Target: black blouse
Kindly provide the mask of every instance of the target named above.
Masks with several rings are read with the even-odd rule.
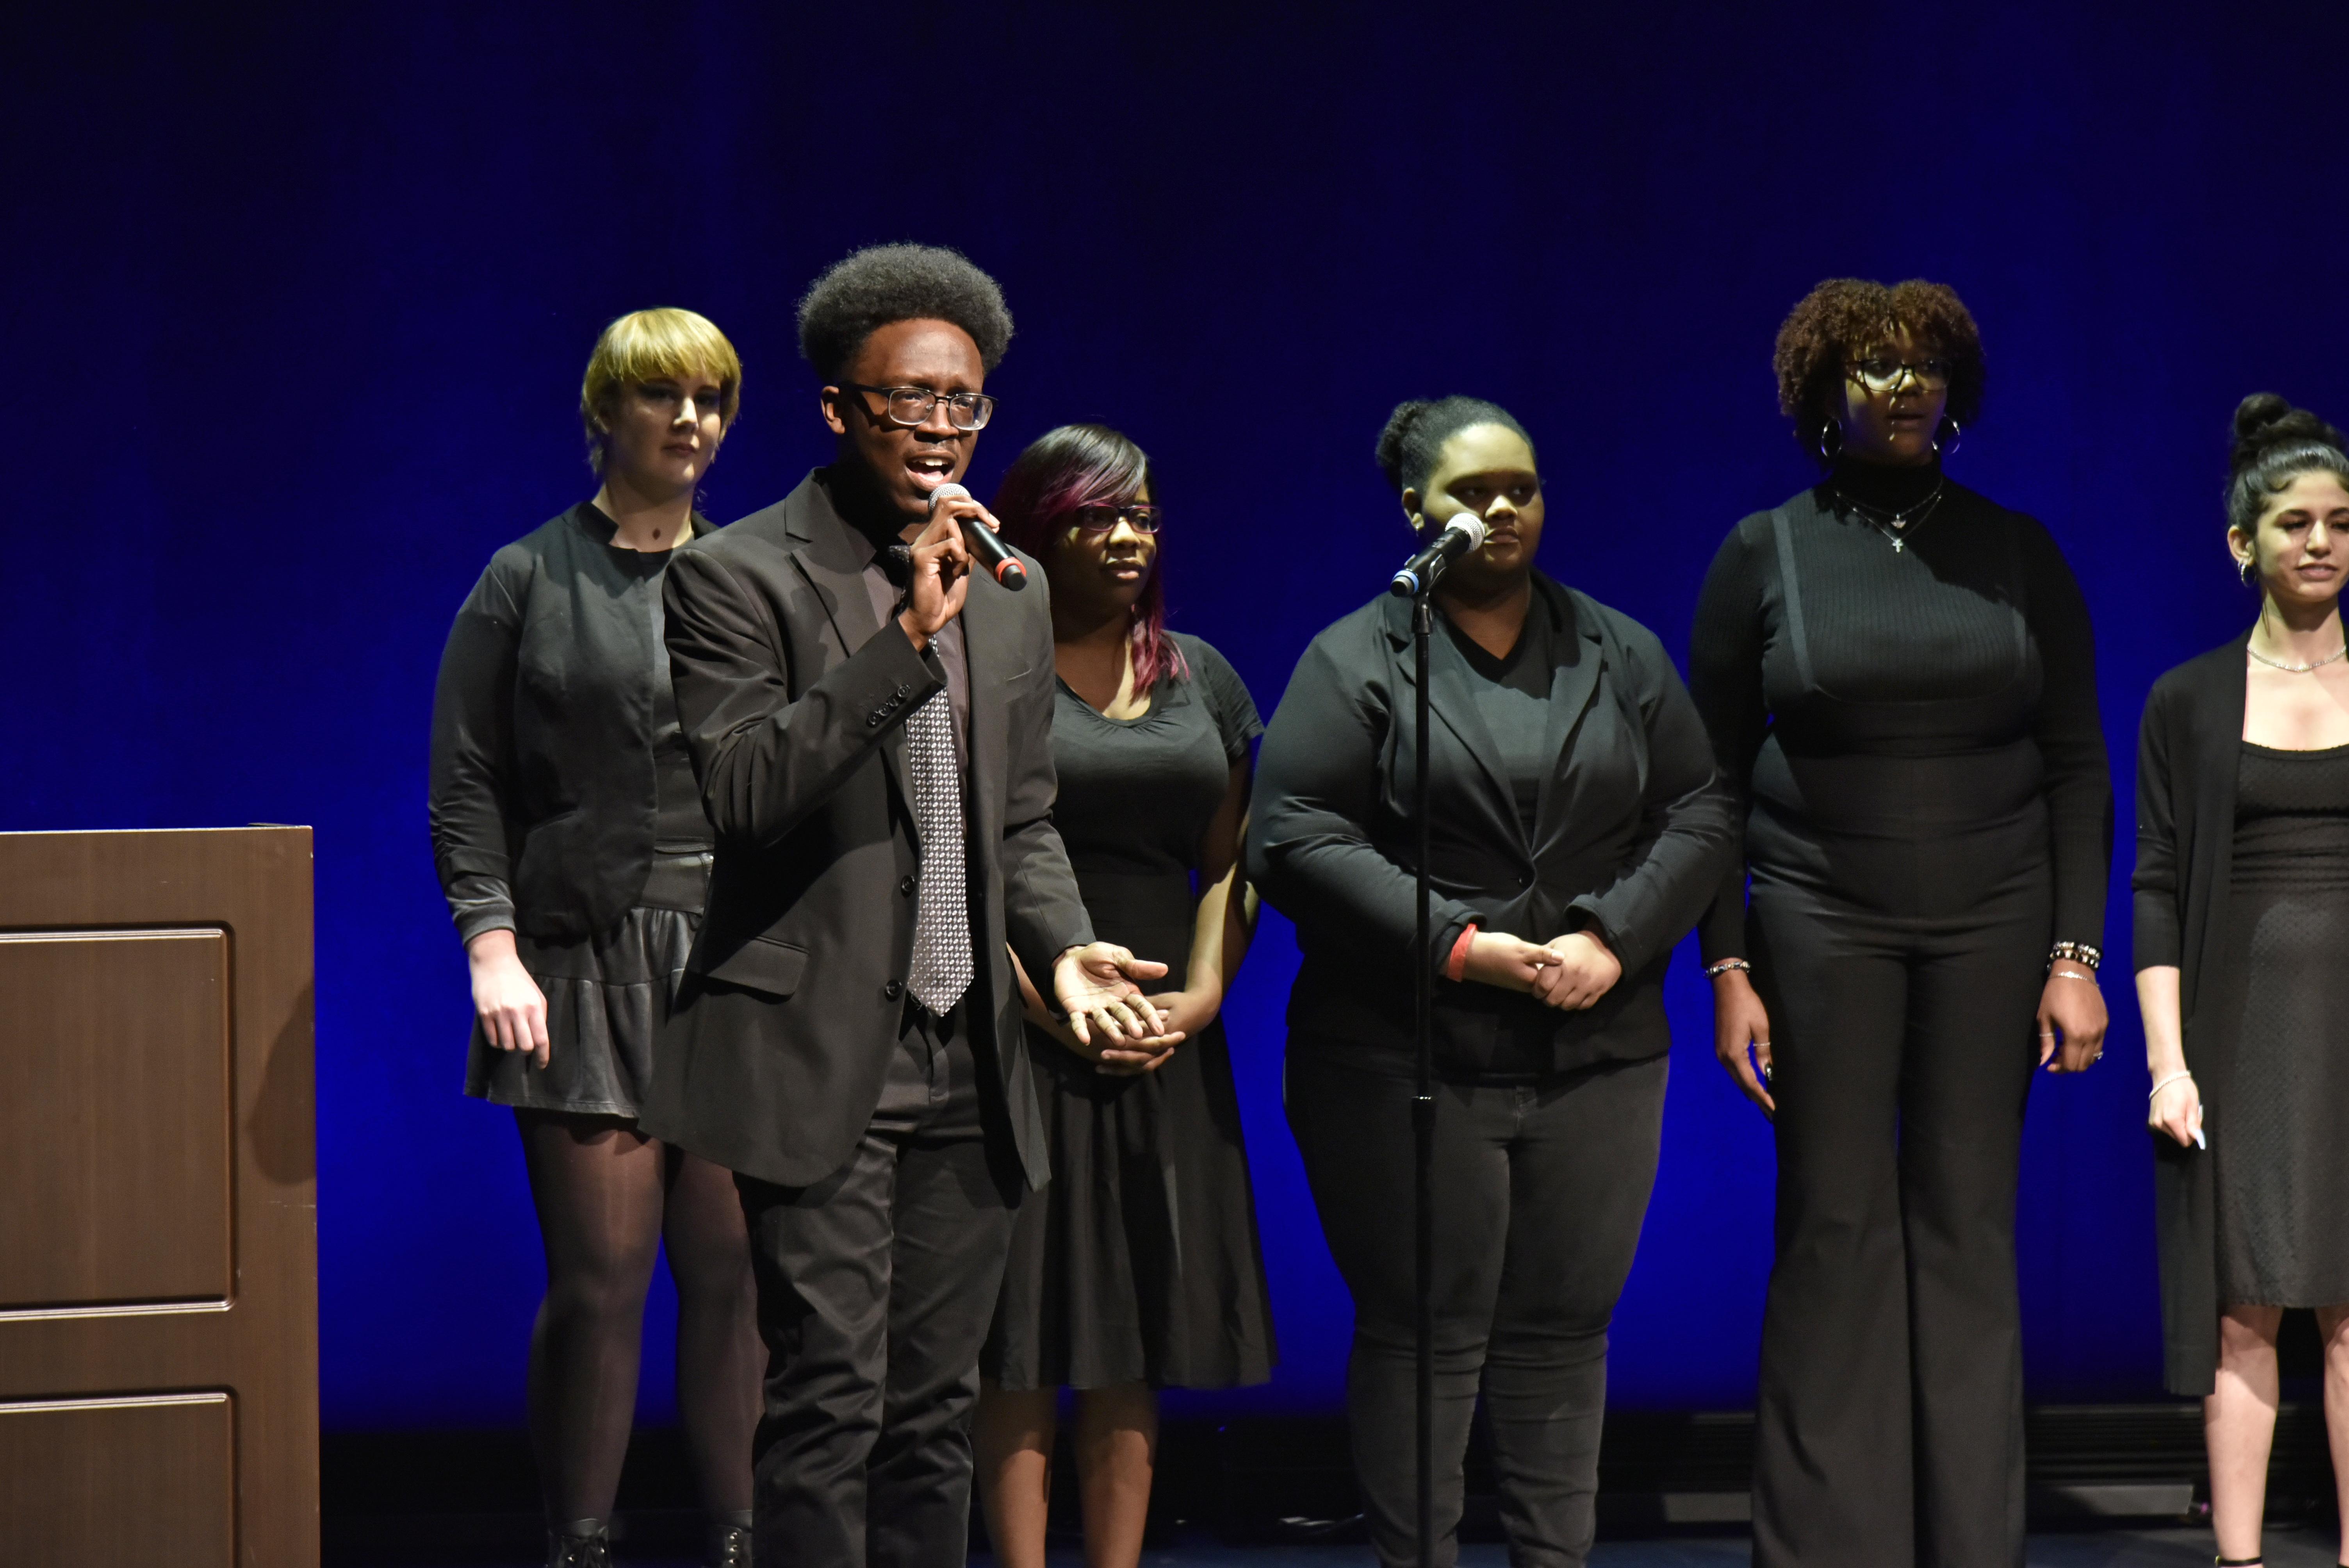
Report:
[[[2075,580],[2045,528],[1925,469],[1897,470],[1847,464],[1819,487],[1740,522],[1723,543],[1701,593],[1692,642],[1690,686],[1745,820],[1748,862],[1892,913],[1929,914],[1962,911],[2022,863],[2053,859],[2057,939],[2101,943],[2114,809],[2095,690],[2092,626]],[[1745,955],[1742,867],[1701,926],[1705,959]],[[1918,519],[1895,531],[1883,514],[1905,509]],[[1943,486],[1930,511],[1915,512],[1936,483]]]
[[[678,727],[663,634],[662,579],[672,552],[634,551],[611,544],[616,524],[591,502],[583,502],[498,552],[457,614],[445,649],[435,693],[430,758],[430,820],[437,868],[462,940],[502,927],[548,939],[577,939],[608,928],[638,899],[656,854],[707,851],[713,841]],[[713,526],[696,516],[697,535]]]

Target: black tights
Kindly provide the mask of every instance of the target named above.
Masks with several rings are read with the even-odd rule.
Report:
[[[678,1293],[677,1398],[680,1420],[707,1511],[729,1515],[751,1507],[751,1450],[764,1367],[743,1214],[730,1171],[646,1137],[617,1119],[517,1109],[516,1115],[547,1260],[548,1285],[532,1335],[529,1370],[530,1424],[548,1516],[554,1525],[610,1517],[633,1419],[646,1295],[664,1242]]]

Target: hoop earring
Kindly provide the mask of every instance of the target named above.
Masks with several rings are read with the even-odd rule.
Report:
[[[1843,449],[1845,442],[1844,428],[1839,420],[1829,418],[1822,422],[1816,442],[1816,449],[1823,465],[1831,466]],[[1831,430],[1834,436],[1833,447],[1829,447],[1827,438]]]
[[[2254,562],[2251,559],[2244,559],[2239,562],[2239,577],[2245,587],[2252,586],[2252,576]]]
[[[1945,416],[1941,423],[1947,427],[1948,445],[1944,449],[1941,432],[1938,428],[1933,441],[1933,449],[1936,456],[1945,458],[1954,455],[1961,445],[1963,428],[1958,420]]]

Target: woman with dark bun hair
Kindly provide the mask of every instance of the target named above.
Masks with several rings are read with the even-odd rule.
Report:
[[[1090,1568],[1138,1563],[1152,1485],[1159,1387],[1226,1388],[1268,1380],[1276,1354],[1241,1127],[1220,1006],[1252,936],[1256,905],[1238,869],[1253,741],[1263,729],[1245,684],[1212,645],[1165,627],[1159,480],[1142,449],[1121,433],[1094,424],[1052,429],[1014,461],[993,501],[1006,540],[1040,561],[1049,583],[1058,685],[1050,742],[1060,787],[1052,813],[1097,936],[1160,956],[1181,989],[1152,998],[1183,1042],[1147,1065],[1104,1067],[1084,1053],[1021,975],[1053,1178],[1020,1205],[983,1371],[974,1436],[982,1500],[998,1558],[1009,1568],[1042,1568],[1058,1390],[1074,1389],[1074,1449]]]
[[[1414,663],[1409,603],[1383,595],[1319,634],[1302,658],[1261,747],[1247,865],[1265,899],[1294,920],[1304,958],[1289,1005],[1286,1105],[1328,1241],[1357,1308],[1347,1396],[1354,1460],[1373,1543],[1384,1564],[1415,1563],[1414,1057],[1417,821],[1429,820],[1437,1105],[1434,1130],[1434,1504],[1438,1568],[1455,1560],[1464,1448],[1482,1387],[1514,1563],[1578,1565],[1589,1551],[1609,1317],[1631,1263],[1656,1170],[1670,1036],[1661,989],[1671,951],[1713,896],[1734,855],[1730,817],[1703,728],[1670,658],[1650,631],[1535,569],[1546,513],[1532,441],[1496,405],[1459,397],[1400,406],[1380,438],[1377,456],[1414,531],[1431,541],[1464,512],[1480,514],[1490,531],[1442,581],[1431,666],[1428,799],[1414,799]]]
[[[663,583],[678,547],[712,529],[694,502],[739,407],[741,366],[715,325],[690,311],[657,308],[618,317],[599,337],[585,373],[580,406],[598,492],[496,552],[455,618],[439,675],[431,738],[430,821],[440,876],[470,964],[475,1015],[465,1092],[513,1109],[545,1250],[548,1283],[529,1346],[529,1418],[556,1568],[601,1568],[610,1561],[605,1532],[634,1417],[646,1293],[663,1246],[678,1289],[677,1406],[709,1513],[709,1563],[740,1568],[750,1561],[751,1440],[759,1412],[760,1345],[746,1225],[730,1172],[641,1129],[657,1042],[701,921],[714,842],[679,724],[664,641]]]
[[[1778,1158],[1776,1247],[1762,1340],[1754,1510],[1756,1564],[2009,1564],[2021,1562],[2023,1502],[2021,1338],[2013,1233],[2023,1110],[2035,1067],[2076,1073],[2099,1056],[2107,1017],[2097,983],[2113,815],[2087,608],[2045,528],[1948,480],[1941,459],[1981,406],[1984,360],[1973,319],[1946,285],[1825,281],[1785,318],[1775,345],[1780,402],[1823,481],[1733,529],[1706,576],[1692,635],[1691,686],[1744,820],[1745,856],[1700,928],[1716,1006],[1716,1052],[1747,1096],[1774,1119]]]
[[[2243,583],[2261,589],[2261,612],[2248,633],[2165,674],[2150,692],[2141,726],[2134,918],[2137,983],[2151,1078],[2147,1119],[2155,1137],[2167,1385],[2174,1394],[2203,1396],[2219,1563],[2260,1562],[2265,1480],[2279,1392],[2276,1337],[2284,1307],[2314,1307],[2325,1353],[2324,1405],[2344,1521],[2349,1521],[2349,1151],[2342,1118],[2349,1095],[2349,685],[2339,600],[2349,571],[2349,460],[2340,430],[2271,394],[2257,394],[2238,407],[2226,501],[2229,548]]]

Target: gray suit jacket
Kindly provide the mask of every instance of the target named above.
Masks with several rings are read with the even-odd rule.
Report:
[[[834,510],[818,470],[781,502],[676,552],[666,583],[667,637],[679,715],[718,844],[707,913],[639,1122],[645,1131],[749,1176],[791,1187],[815,1183],[844,1163],[875,1110],[898,1036],[913,942],[918,851],[907,784],[903,721],[946,682],[937,663],[874,616],[854,531]],[[1091,926],[1050,815],[1057,786],[1049,737],[1055,680],[1048,596],[1013,593],[975,575],[962,619],[970,675],[971,882],[978,973],[967,1003],[983,1069],[994,1068],[1029,1183],[1041,1185],[1050,1165],[1006,942],[1040,982],[1061,951],[1092,939]]]

